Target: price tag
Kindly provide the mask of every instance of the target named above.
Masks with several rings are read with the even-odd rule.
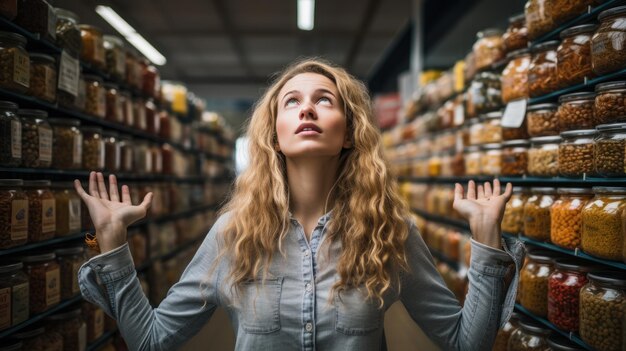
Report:
[[[501,123],[502,127],[511,128],[519,128],[523,123],[526,111],[527,102],[526,98],[522,100],[516,100],[508,103],[505,110]]]
[[[464,108],[463,104],[459,104],[455,107],[454,114],[454,120],[453,122],[454,126],[459,126],[463,124],[465,117]]]
[[[78,96],[79,74],[79,61],[64,50],[63,50],[61,55],[58,84],[58,89],[62,90],[74,96]]]

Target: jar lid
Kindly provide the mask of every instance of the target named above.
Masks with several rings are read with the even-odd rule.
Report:
[[[482,116],[486,120],[502,118],[503,114],[503,112],[501,111],[493,111],[495,112],[490,112]]]
[[[525,22],[525,15],[524,13],[520,13],[520,14],[515,15],[508,18],[508,22],[511,24],[522,22],[522,21]]]
[[[558,194],[587,194],[592,195],[593,193],[593,189],[591,188],[559,188],[557,191]]]
[[[606,194],[613,193],[618,194],[622,194],[626,193],[626,187],[612,187],[596,186],[598,187],[593,187],[594,194],[595,193],[599,193]]]
[[[586,136],[594,136],[597,134],[597,130],[593,129],[588,129],[584,130],[576,130],[568,131],[560,133],[561,138],[570,138]]]
[[[0,41],[5,40],[13,41],[17,42],[21,45],[25,46],[27,42],[27,39],[23,36],[19,34],[11,32],[1,31],[0,32]]]
[[[12,110],[17,111],[19,107],[17,104],[9,101],[0,101],[0,109],[7,110]]]
[[[626,81],[611,81],[613,82],[607,82],[598,84],[594,87],[596,92],[601,92],[616,89],[621,89],[626,88]]]
[[[527,112],[535,111],[540,110],[556,110],[558,107],[558,105],[553,103],[545,103],[543,104],[539,104],[531,105],[527,107]]]
[[[549,335],[552,331],[548,328],[536,322],[526,319],[521,319],[519,322],[520,326],[525,330],[529,331],[533,333]]]
[[[0,347],[0,351],[18,351],[22,350],[23,346],[23,343],[20,341],[15,340],[13,341],[7,341],[5,345],[1,346]]]
[[[14,262],[12,263],[2,263],[0,266],[0,274],[5,273],[21,270],[23,267],[23,263],[21,262]]]
[[[106,82],[103,84],[106,89],[112,89],[119,90],[119,85],[111,82]]]
[[[569,258],[559,258],[554,260],[555,267],[559,269],[572,270],[574,271],[587,273],[592,271],[596,269],[596,267],[588,265],[585,261]]]
[[[39,118],[43,119],[48,117],[48,113],[47,112],[43,110],[31,109],[18,109],[18,114],[20,117],[24,117]]]
[[[110,42],[120,47],[124,47],[124,41],[119,36],[113,35],[105,35],[104,34],[103,39],[106,42]]]
[[[21,259],[24,262],[28,263],[46,261],[50,261],[55,259],[57,255],[53,252],[49,252],[51,253],[38,253],[26,256],[22,256]]]
[[[481,149],[484,150],[496,150],[501,149],[501,144],[499,143],[489,143],[491,144],[486,144],[481,146]]]
[[[101,29],[100,28],[93,25],[87,24],[80,24],[78,25],[79,29],[84,30],[91,30],[96,31],[100,33],[102,33]]]
[[[74,255],[80,254],[84,252],[84,247],[80,246],[74,246],[76,247],[59,248],[54,251],[57,256],[61,256]]]
[[[501,36],[503,33],[501,29],[495,28],[488,28],[478,32],[476,36],[479,39],[487,37],[497,36]]]
[[[560,96],[558,100],[560,102],[559,103],[572,101],[579,100],[591,100],[595,99],[596,94],[593,92],[576,92],[578,93],[573,93]]]
[[[498,81],[500,80],[500,75],[492,72],[490,72],[484,71],[486,72],[481,72],[478,74],[477,74],[475,79],[473,80],[478,80],[485,79],[489,80]]]
[[[89,74],[85,74],[87,75],[83,75],[85,81],[96,81],[100,83],[103,83],[103,81],[102,77],[95,75]]]
[[[599,131],[620,130],[626,130],[626,123],[616,123],[612,124],[604,124],[596,126],[596,129]]]
[[[101,127],[89,126],[86,126],[82,127],[82,129],[84,132],[88,132],[101,134],[102,133],[102,129]]]
[[[30,181],[25,181],[23,182],[23,186],[28,187],[48,187],[51,185],[51,181],[49,180],[28,180]]]
[[[502,147],[510,147],[523,146],[528,147],[530,143],[529,142],[528,140],[522,139],[518,139],[514,140],[506,141],[502,143]]]
[[[555,335],[550,336],[547,342],[551,349],[555,351],[582,351],[586,350],[586,349],[572,342],[566,338],[562,337],[558,335],[554,334]]]
[[[530,50],[527,48],[523,48],[525,49],[520,49],[513,51],[509,52],[506,57],[507,61],[508,60],[520,57],[521,56],[528,55],[530,54]]]
[[[66,320],[72,318],[79,317],[82,313],[81,307],[76,309],[65,312],[58,313],[50,316],[45,319],[53,321]]]
[[[560,38],[562,39],[576,35],[584,33],[595,32],[595,31],[598,27],[598,25],[592,24],[584,24],[586,25],[581,25],[572,27],[562,31],[560,34]]]
[[[543,250],[534,250],[528,252],[528,257],[533,260],[536,261],[544,263],[553,263],[554,259],[556,258],[552,252]]]
[[[42,334],[45,333],[45,327],[41,326],[32,329],[22,330],[12,334],[11,336],[18,339],[29,339],[31,338]]]
[[[600,21],[601,21],[608,17],[612,17],[612,16],[626,13],[626,6],[619,6],[604,11],[599,14],[598,19]]]
[[[551,187],[531,187],[531,192],[534,193],[548,194],[552,194],[556,193],[556,189]]]
[[[72,126],[79,127],[81,123],[79,120],[67,118],[51,118],[50,117],[49,122],[54,125],[59,125]]]
[[[56,64],[56,59],[52,56],[46,54],[40,53],[31,53],[29,54],[31,61],[44,62],[55,64]]]
[[[537,137],[529,139],[532,145],[533,144],[543,144],[556,143],[560,143],[563,139],[559,136],[545,136],[541,137]]]
[[[553,41],[548,41],[540,44],[533,47],[532,50],[533,53],[537,53],[546,51],[551,50],[556,50],[560,43],[560,41],[556,40],[551,40]]]
[[[593,272],[588,274],[588,278],[597,282],[626,287],[626,279],[623,272],[610,271],[602,271],[600,272]]]
[[[526,191],[526,188],[519,186],[515,186],[512,188],[512,192],[515,193],[521,193]]]
[[[23,186],[23,181],[20,179],[0,179],[0,186]]]

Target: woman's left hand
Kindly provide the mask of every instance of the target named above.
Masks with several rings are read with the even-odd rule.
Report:
[[[467,196],[464,198],[464,190],[461,184],[455,183],[455,192],[453,208],[461,214],[464,218],[468,220],[472,234],[475,240],[481,243],[498,249],[502,249],[501,242],[501,224],[506,203],[512,195],[512,187],[511,183],[507,183],[504,193],[501,193],[501,186],[499,180],[495,179],[493,183],[493,189],[489,182],[476,186],[474,181],[470,180],[468,184]]]

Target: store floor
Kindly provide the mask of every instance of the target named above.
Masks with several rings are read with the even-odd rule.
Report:
[[[439,351],[439,348],[434,345],[424,334],[418,326],[414,323],[401,303],[396,303],[390,307],[385,316],[385,330],[387,341],[389,351]],[[210,321],[202,330],[181,349],[183,351],[192,351],[204,349],[206,345],[210,345],[214,348],[220,350],[234,350],[234,336],[228,316],[223,309],[217,309]]]

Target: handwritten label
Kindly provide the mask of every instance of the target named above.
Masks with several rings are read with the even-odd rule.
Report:
[[[64,50],[63,49],[61,56],[59,71],[58,88],[60,90],[62,90],[74,96],[78,96],[79,84],[79,61]]]
[[[78,165],[80,165],[82,161],[82,152],[83,138],[82,134],[78,134],[80,135],[75,135],[73,139],[73,164]]]
[[[13,60],[14,58],[13,77],[13,81],[16,83],[28,88],[30,85],[30,64],[29,57],[24,53],[20,50],[15,50]]]
[[[17,121],[11,121],[11,153],[13,158],[22,158],[22,145],[21,140],[22,142],[21,129],[21,122],[16,120]]]
[[[68,203],[69,209],[69,232],[75,232],[81,230],[81,203],[80,199],[70,199]]]
[[[52,130],[45,127],[38,127],[39,137],[39,158],[40,162],[50,162],[52,158]]]
[[[508,103],[505,110],[501,123],[502,127],[509,128],[519,128],[523,123],[525,117],[527,102],[526,98],[522,100],[516,100]]]

